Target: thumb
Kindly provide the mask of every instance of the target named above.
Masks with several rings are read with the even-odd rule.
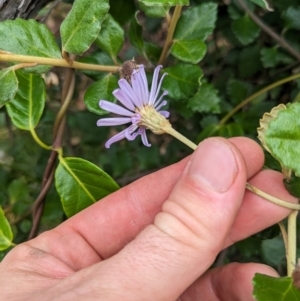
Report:
[[[161,211],[155,218],[154,224],[147,227],[130,243],[116,255],[100,263],[97,269],[97,282],[101,287],[101,296],[107,291],[106,300],[115,300],[119,299],[132,301],[137,300],[174,300],[203,273],[208,269],[221,249],[242,201],[245,189],[246,173],[244,162],[242,156],[235,146],[225,139],[219,138],[211,138],[202,142],[191,157],[181,177],[163,206]],[[157,185],[161,185],[158,178]],[[149,187],[150,190],[156,187]]]

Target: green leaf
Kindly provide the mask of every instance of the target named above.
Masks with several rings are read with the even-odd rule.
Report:
[[[2,207],[0,205],[0,251],[2,251],[12,246],[14,244],[12,243],[13,237],[13,233],[11,229],[10,225],[4,214]]]
[[[260,27],[246,14],[244,16],[236,20],[232,20],[232,29],[234,33],[237,38],[243,45],[247,45],[253,42],[259,35],[260,31]]]
[[[63,50],[70,53],[80,55],[87,50],[97,37],[101,28],[101,24],[103,21],[109,8],[108,0],[101,0],[103,1],[95,0],[75,0],[71,10],[63,22],[60,27]]]
[[[18,81],[14,70],[9,68],[5,69],[0,71],[0,88],[1,86],[0,93],[0,108],[7,102],[11,100],[12,100],[16,93],[18,88]]]
[[[132,20],[129,27],[129,31],[128,33],[130,42],[139,52],[143,53],[144,47],[144,43],[142,35],[142,31],[143,31],[142,27],[138,21],[137,18],[137,12],[135,16]]]
[[[160,55],[162,51],[162,48],[157,45],[150,43],[145,42],[144,45],[144,50],[148,59],[149,60],[154,64],[156,65],[159,59]]]
[[[183,12],[177,24],[176,29],[174,35],[174,39],[179,40],[200,40],[204,41],[213,31],[215,27],[215,24],[217,16],[217,4],[215,3],[208,2],[188,9]]]
[[[268,4],[267,0],[249,0],[253,3],[263,8],[268,10],[269,11],[273,11],[274,9],[270,7],[269,2]]]
[[[49,58],[61,58],[60,50],[57,45],[55,39],[53,35],[46,26],[33,20],[15,19],[17,20],[11,20],[0,22],[0,49],[16,54],[32,56],[37,56]],[[49,66],[42,65],[36,67],[26,68],[27,72],[32,72],[45,73],[53,67]]]
[[[29,193],[29,186],[27,182],[26,182],[24,178],[20,178],[12,181],[9,185],[7,189],[8,194],[9,198],[9,203],[12,204],[13,204],[19,201],[23,201],[30,198]]]
[[[25,130],[30,130],[36,127],[42,115],[44,109],[45,103],[45,86],[44,81],[40,75],[30,74],[25,73],[21,71],[17,71],[16,73],[19,83],[19,87],[14,99],[6,104],[7,111],[14,125],[19,128]]]
[[[278,63],[278,49],[274,47],[270,48],[262,48],[261,53],[261,60],[264,68],[266,68],[275,67]]]
[[[244,136],[245,134],[243,128],[240,124],[236,123],[230,123],[223,125],[219,128],[218,135],[227,138],[239,136]]]
[[[220,101],[221,101],[217,91],[212,84],[206,83],[202,83],[197,92],[193,97],[189,99],[188,104],[188,105],[194,112],[209,113],[220,113],[220,105],[219,107]]]
[[[63,207],[66,214],[69,217],[77,213],[113,192],[117,190],[119,187],[115,181],[106,173],[95,165],[88,161],[78,158],[71,158],[73,157],[64,158],[60,157],[60,162],[55,173],[55,182],[56,188],[60,196]]]
[[[236,79],[232,79],[228,81],[227,88],[227,93],[230,99],[230,102],[235,105],[239,104],[242,101],[250,94],[252,89],[250,84]]]
[[[182,6],[184,5],[188,6],[189,4],[189,0],[140,0],[140,2],[141,2],[147,6],[173,6],[178,5]]]
[[[187,63],[197,64],[198,63],[202,60],[205,55],[207,50],[206,45],[203,41],[199,40],[175,40],[171,48],[171,54],[180,60]]]
[[[291,277],[286,277],[276,278],[265,275],[259,274],[255,274],[253,279],[254,287],[253,295],[257,301],[286,301],[296,301],[300,300],[300,290],[299,290],[293,286]]]
[[[115,21],[111,15],[107,15],[103,23],[102,24],[102,28],[95,42],[100,48],[106,52],[115,60],[124,43],[124,31],[120,25]]]
[[[109,12],[120,25],[123,25],[128,21],[134,16],[136,10],[134,0],[111,0],[109,1],[110,5],[110,9]]]
[[[271,239],[267,239],[262,241],[262,245],[261,246],[262,250],[262,254],[265,263],[274,267],[279,267],[283,262],[284,264],[286,255],[284,243],[282,237],[277,236]]]
[[[140,9],[144,12],[147,17],[152,18],[157,18],[164,17],[169,13],[170,7],[171,6],[148,6],[144,4],[141,0],[138,1]]]
[[[285,187],[291,195],[292,195],[300,199],[300,178],[295,176],[294,173],[290,179],[286,179],[286,177],[283,181]]]
[[[257,45],[253,45],[255,46],[250,46],[243,48],[239,55],[238,61],[238,65],[239,75],[242,77],[249,77],[253,75],[261,69],[260,54],[260,47]]]
[[[200,79],[201,79],[203,75],[202,70],[198,66],[180,63],[174,66],[167,68],[163,69],[163,73],[164,72],[168,73],[164,80],[162,85],[162,89],[168,90],[169,94],[168,95],[172,98],[176,100],[185,100],[189,98],[195,94],[198,89],[200,83]]]
[[[296,7],[290,6],[287,10],[282,13],[282,17],[284,21],[285,26],[288,28],[299,30],[300,30],[300,17],[299,19],[300,13],[300,6]]]
[[[214,136],[218,136],[218,132],[220,128],[220,125],[216,124],[211,124],[207,126],[200,132],[201,133],[197,136],[196,141],[198,143],[199,143],[205,139]]]
[[[273,157],[277,159],[281,164],[282,166],[295,172],[295,176],[300,176],[300,130],[299,132],[300,124],[300,103],[295,103],[291,104],[287,104],[287,109],[279,111],[277,117],[269,123],[265,133],[265,142],[271,153]]]
[[[93,83],[87,90],[84,96],[84,101],[89,111],[100,115],[107,114],[107,111],[102,110],[99,106],[99,102],[101,99],[113,102],[116,102],[116,100],[112,93],[118,86],[118,81],[116,77],[110,74],[98,81]]]

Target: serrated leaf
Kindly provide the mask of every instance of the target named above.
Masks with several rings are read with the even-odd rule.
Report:
[[[246,14],[244,16],[238,19],[232,21],[232,29],[234,33],[237,38],[243,45],[247,45],[253,42],[259,35],[260,31],[260,27]]]
[[[284,21],[285,26],[288,28],[299,30],[300,30],[300,17],[299,19],[300,13],[300,6],[296,7],[290,6],[287,10],[282,13],[282,17]]]
[[[103,23],[102,24],[102,28],[95,42],[100,48],[106,52],[115,60],[124,43],[124,31],[120,25],[115,21],[111,15],[107,15]]]
[[[32,56],[37,56],[49,58],[61,58],[60,50],[53,35],[46,26],[33,20],[15,19],[17,20],[8,20],[0,23],[0,49],[16,54]],[[53,67],[43,65],[25,69],[29,72],[45,73]]]
[[[141,2],[148,6],[173,6],[178,5],[182,6],[184,5],[188,6],[189,4],[189,0],[140,0],[140,2]]]
[[[272,300],[281,301],[296,301],[300,300],[300,290],[299,290],[293,286],[291,277],[287,277],[275,278],[270,276],[259,274],[255,274],[253,280],[254,288],[253,295],[257,301],[268,301]]]
[[[69,217],[77,213],[113,192],[117,190],[119,187],[115,181],[106,173],[95,165],[88,161],[78,158],[69,157],[65,158],[60,157],[60,162],[55,173],[55,182],[56,188],[60,196],[63,207],[66,214]]]
[[[204,41],[213,31],[215,27],[215,24],[217,16],[217,4],[209,2],[208,3],[204,3],[200,5],[189,8],[183,12],[177,24],[176,29],[174,35],[174,39],[181,40],[200,40]]]
[[[171,6],[148,6],[143,3],[144,2],[140,0],[138,1],[140,9],[144,12],[147,17],[152,18],[159,18],[164,17],[169,13],[170,7]]]
[[[300,103],[295,103],[291,104],[287,104],[287,109],[279,111],[277,117],[269,122],[267,129],[265,131],[265,142],[273,157],[276,158],[284,169],[289,169],[295,172],[295,176],[300,176],[300,163],[299,159],[300,155],[300,130],[299,132],[300,124]]]
[[[203,41],[199,40],[175,40],[171,48],[171,54],[180,60],[187,63],[197,64],[198,63],[202,60],[205,55],[207,50],[206,45]]]
[[[13,100],[6,104],[7,111],[14,125],[19,128],[25,130],[30,130],[36,127],[42,115],[44,109],[45,103],[45,84],[43,79],[40,75],[30,74],[25,73],[21,71],[17,71],[16,73],[19,84],[18,90]]]
[[[130,23],[128,35],[129,35],[129,39],[131,44],[140,52],[143,53],[144,47],[144,43],[142,35],[142,27],[138,21],[137,18],[137,13]]]
[[[214,87],[212,84],[206,83],[202,83],[197,92],[193,97],[189,99],[188,104],[188,105],[194,112],[209,113],[220,113],[220,97],[218,96],[218,92]]]
[[[70,53],[80,55],[87,50],[97,37],[100,31],[102,23],[108,11],[109,7],[108,0],[75,0],[71,10],[65,19],[62,23],[60,28],[62,43],[63,50]]]
[[[117,101],[116,100],[112,93],[118,86],[118,81],[116,77],[110,74],[98,81],[93,83],[87,90],[84,96],[84,101],[89,111],[100,115],[107,114],[107,111],[102,110],[99,106],[99,102],[101,99],[113,102]]]
[[[232,79],[228,81],[227,88],[227,93],[230,99],[230,102],[235,105],[239,104],[242,101],[249,95],[252,89],[250,84],[236,79]]]
[[[248,0],[255,4],[263,8],[268,10],[269,11],[274,11],[274,9],[270,7],[269,3],[265,0]]]
[[[11,229],[10,225],[4,214],[2,207],[0,205],[0,251],[1,251],[5,250],[13,245],[12,241],[13,239],[13,233]]]
[[[269,123],[273,120],[277,118],[278,114],[281,110],[286,110],[286,106],[283,104],[279,104],[279,105],[275,107],[269,112],[264,113],[263,117],[259,120],[260,127],[258,128],[257,129],[258,134],[258,138],[261,142],[263,147],[269,152],[271,152],[266,143],[265,138],[266,132],[269,126]]]
[[[174,66],[167,68],[163,69],[163,73],[164,72],[168,73],[163,82],[162,87],[163,90],[168,90],[169,94],[168,95],[175,100],[185,100],[189,98],[195,94],[198,89],[200,83],[200,79],[201,79],[203,75],[202,70],[198,66],[180,63]]]
[[[18,81],[14,70],[10,68],[6,68],[8,69],[1,70],[0,73],[0,88],[1,86],[0,93],[0,108],[7,102],[11,100],[12,100],[16,93],[18,88]]]

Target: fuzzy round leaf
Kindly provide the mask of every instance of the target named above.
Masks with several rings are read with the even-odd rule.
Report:
[[[55,174],[55,185],[62,202],[63,208],[67,216],[69,217],[77,213],[113,192],[117,190],[119,187],[115,181],[111,177],[98,167],[90,162],[79,158],[72,158],[74,157],[64,158],[60,157],[60,163],[57,168]]]
[[[15,19],[17,20],[8,20],[0,23],[0,49],[16,54],[31,56],[37,56],[49,58],[61,58],[61,53],[53,35],[45,25],[33,20]],[[29,72],[45,73],[53,67],[42,65],[25,69]]]
[[[209,2],[189,8],[183,12],[177,24],[176,29],[174,35],[174,39],[181,40],[200,40],[204,41],[213,31],[215,27],[215,24],[217,16],[217,7],[218,7],[216,3]]]
[[[80,55],[87,50],[90,46],[95,40],[99,33],[101,28],[101,24],[104,20],[109,8],[108,0],[101,0],[103,1],[95,0],[81,0],[79,1],[74,1],[74,3],[71,10],[63,22],[60,27],[63,50],[70,53]]]
[[[300,160],[299,162],[300,154],[300,103],[295,103],[291,104],[288,104],[286,110],[279,111],[277,117],[268,124],[268,127],[265,132],[265,142],[273,157],[277,159],[281,164],[282,167],[294,171],[296,176],[300,176]]]
[[[187,63],[197,64],[202,60],[206,53],[207,49],[206,45],[203,41],[199,40],[175,40],[171,48],[171,54],[180,60]]]

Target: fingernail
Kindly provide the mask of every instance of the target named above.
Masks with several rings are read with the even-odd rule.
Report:
[[[215,139],[211,138],[201,142],[197,149],[194,153],[192,157],[190,166],[188,171],[189,175],[198,181],[200,185],[202,185],[212,190],[220,193],[225,192],[230,188],[234,181],[236,177],[238,172],[238,168],[235,157],[232,150],[230,146],[226,141],[219,139]]]

